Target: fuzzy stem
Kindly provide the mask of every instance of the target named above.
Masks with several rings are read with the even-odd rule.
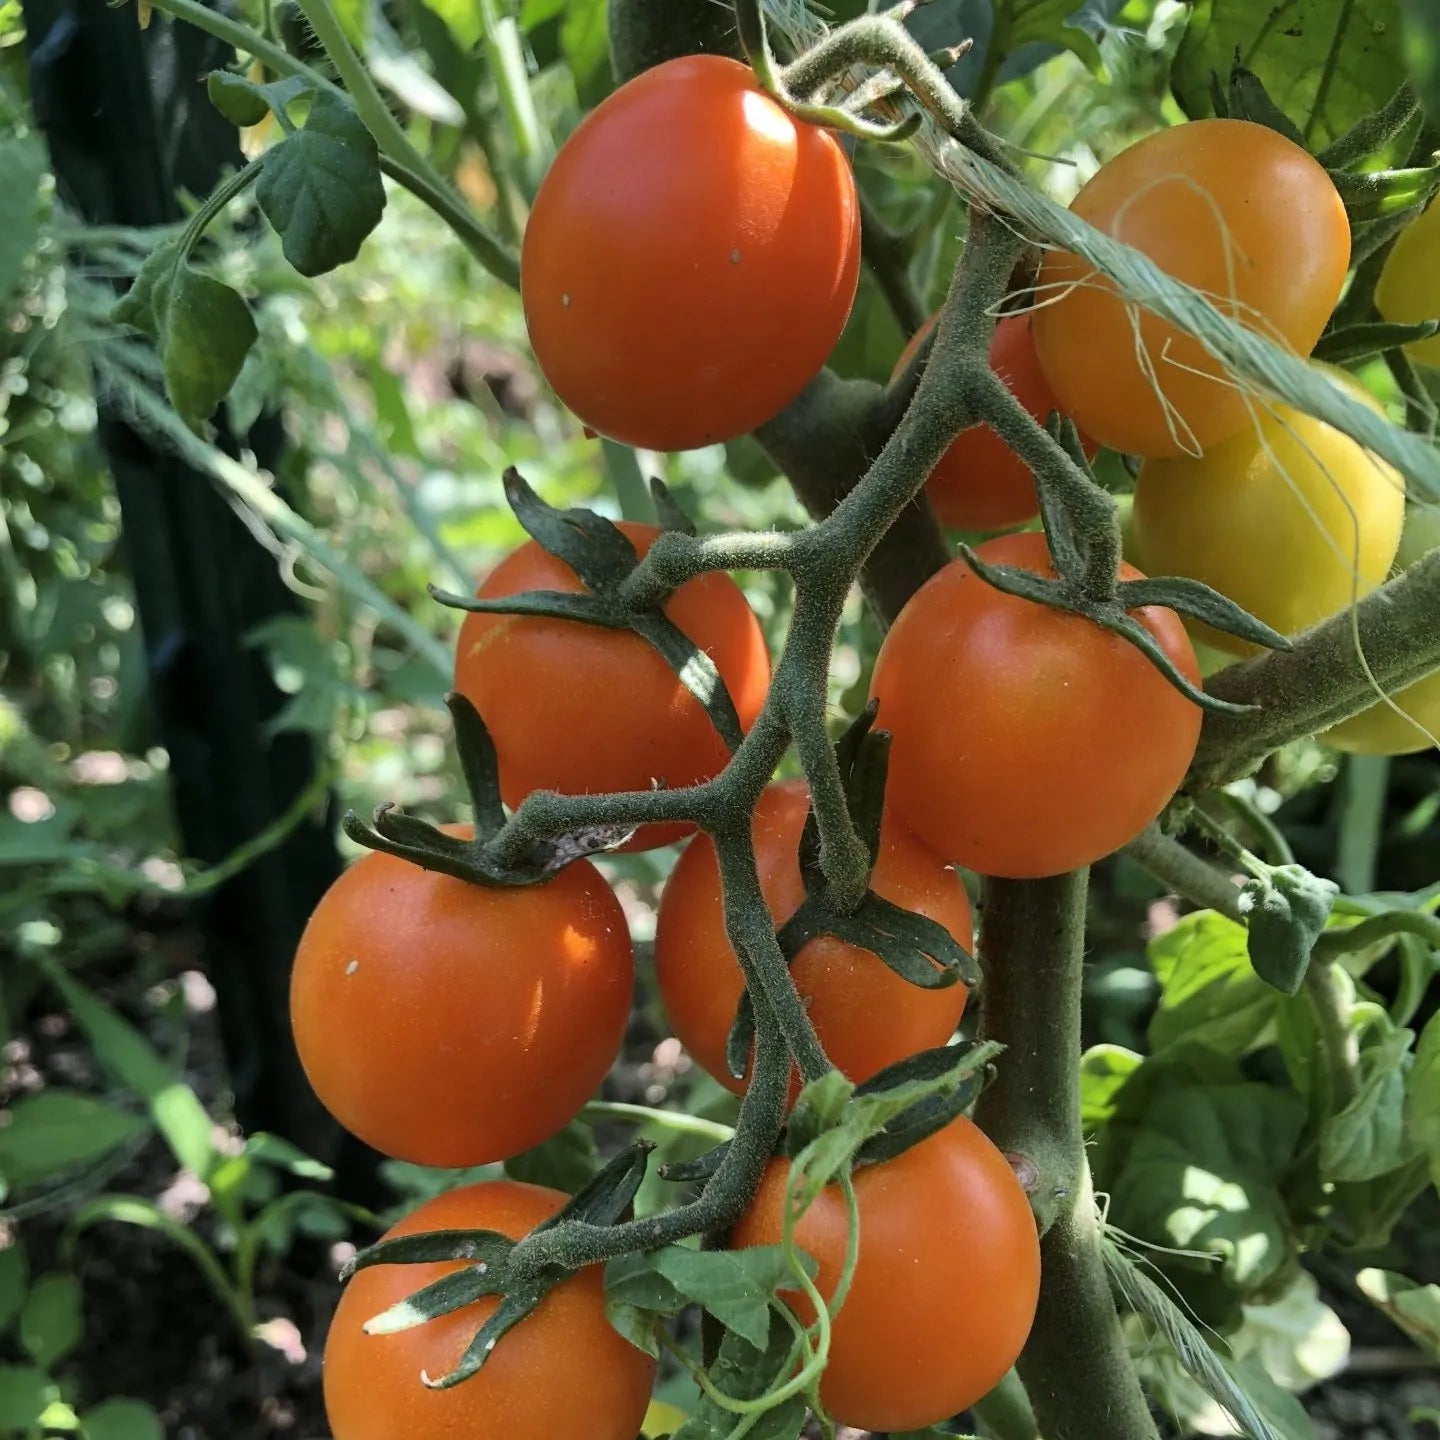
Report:
[[[976,1118],[999,1147],[1025,1155],[1037,1165],[1043,1183],[1031,1198],[1043,1231],[1041,1296],[1033,1329],[1017,1367],[1046,1440],[1157,1440],[1158,1435],[1128,1355],[1102,1257],[1102,1230],[1085,1153],[1079,1106],[1082,978],[1087,874],[1083,870],[1035,881],[984,880],[980,948],[984,974],[981,1037],[1001,1041],[1007,1048],[995,1082],[981,1095]]]

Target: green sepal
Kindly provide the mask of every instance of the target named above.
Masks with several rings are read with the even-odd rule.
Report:
[[[502,1262],[516,1243],[508,1237],[493,1231],[451,1229],[416,1233],[380,1241],[358,1252],[341,1271],[340,1280],[347,1280],[360,1270],[383,1264],[436,1263],[454,1261],[481,1263],[491,1267]]]
[[[1374,172],[1332,171],[1331,178],[1340,194],[1351,222],[1371,220],[1404,211],[1428,201],[1440,186],[1440,166],[1422,166]]]
[[[696,524],[675,499],[669,487],[661,479],[652,476],[649,483],[650,491],[660,527],[667,532],[675,532],[691,536],[697,535]]]
[[[727,1140],[691,1159],[668,1162],[660,1166],[657,1172],[661,1179],[676,1183],[696,1183],[708,1181],[720,1167],[733,1142]]]
[[[1369,358],[1387,351],[1430,338],[1440,330],[1440,320],[1427,319],[1419,322],[1405,324],[1382,322],[1354,324],[1328,333],[1321,338],[1312,353],[1312,358],[1334,364],[1352,363]]]
[[[855,1156],[856,1166],[887,1162],[944,1128],[972,1106],[994,1073],[991,1067],[970,1068],[973,1043],[965,1043],[917,1053],[879,1073],[857,1089],[857,1096],[879,1095],[902,1085],[954,1076],[954,1088],[936,1093],[912,1105],[864,1143]]]

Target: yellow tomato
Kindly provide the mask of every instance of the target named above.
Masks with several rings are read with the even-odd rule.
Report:
[[[1440,318],[1440,200],[1436,200],[1400,234],[1387,259],[1375,292],[1375,301],[1382,317],[1392,323],[1412,323],[1431,318]],[[1403,347],[1411,359],[1432,366],[1440,367],[1440,334]]]

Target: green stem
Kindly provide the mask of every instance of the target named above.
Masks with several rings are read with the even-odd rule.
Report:
[[[177,267],[186,262],[208,226],[233,199],[258,180],[263,164],[263,158],[257,157],[232,174],[210,194],[190,219],[181,235],[175,263]]]
[[[1103,1233],[1086,1156],[1079,1101],[1086,872],[1081,871],[1037,881],[985,880],[982,894],[980,951],[984,973],[981,1035],[1007,1046],[996,1080],[980,1097],[976,1119],[1000,1148],[1024,1155],[1037,1165],[1042,1182],[1031,1198],[1043,1231],[1040,1299],[1034,1325],[1017,1367],[1046,1440],[1158,1440],[1158,1434],[1130,1360],[1106,1272],[1102,1248]]]
[[[1440,922],[1434,915],[1421,911],[1395,910],[1376,915],[1353,926],[1327,930],[1318,938],[1313,952],[1316,959],[1334,959],[1363,950],[1393,936],[1411,935],[1423,940],[1431,951],[1440,951]]]
[[[542,131],[529,86],[518,29],[512,17],[501,14],[496,0],[478,0],[483,46],[516,157],[521,167],[527,191],[532,195],[543,170],[548,146]]]
[[[1338,784],[1336,877],[1347,894],[1362,895],[1374,890],[1377,858],[1383,831],[1388,790],[1389,756],[1354,755],[1346,758]]]
[[[1227,876],[1172,837],[1163,833],[1157,825],[1152,824],[1125,847],[1125,853],[1168,886],[1178,896],[1202,908],[1214,910],[1239,923],[1245,923],[1240,908],[1240,890]]]
[[[1333,1114],[1343,1109],[1358,1093],[1360,1083],[1358,1041],[1351,1026],[1337,967],[1334,963],[1313,958],[1305,976],[1304,989],[1317,1024],[1318,1042],[1329,1092],[1324,1113]]]
[[[676,1110],[660,1110],[641,1105],[618,1102],[593,1101],[586,1104],[581,1114],[588,1118],[611,1118],[635,1121],[640,1124],[653,1125],[677,1134],[690,1134],[722,1143],[732,1139],[735,1132],[731,1126]]]
[[[927,318],[924,307],[910,279],[905,241],[889,228],[862,190],[860,196],[862,254],[903,333],[908,338],[918,332]]]
[[[970,1408],[987,1440],[1042,1440],[1028,1394],[1017,1373],[1012,1368],[989,1395]]]

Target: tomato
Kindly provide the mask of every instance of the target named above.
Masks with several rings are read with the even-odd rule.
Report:
[[[927,484],[927,495],[943,525],[964,530],[994,530],[1022,524],[1037,514],[1038,504],[1031,470],[988,424],[963,430],[933,470]],[[1036,420],[1042,423],[1059,406],[1038,364],[1028,315],[1003,316],[995,330],[989,353],[990,365]],[[899,375],[936,322],[933,315],[909,343],[896,365],[893,378]],[[1095,454],[1095,444],[1082,437],[1087,455]]]
[[[821,368],[845,325],[856,291],[860,256],[858,200],[850,166],[834,135],[795,120],[759,89],[749,68],[721,55],[694,55],[663,63],[622,86],[586,117],[559,152],[536,196],[523,239],[520,288],[533,351],[548,382],[582,421],[618,441],[653,450],[686,449],[734,439],[783,410]]]
[[[1040,1254],[1036,1226],[1026,1195],[1004,1156],[972,1122],[962,1117],[893,1160],[860,1169],[854,1179],[860,1230],[858,1258],[851,1288],[833,1322],[829,1360],[821,1382],[821,1400],[837,1422],[864,1430],[899,1432],[931,1426],[965,1409],[991,1391],[1018,1358],[1034,1319],[1040,1280]],[[842,1271],[847,1236],[847,1207],[837,1185],[824,1189],[794,1228],[795,1243],[818,1262],[817,1289],[829,1301]],[[788,1160],[768,1165],[755,1199],[730,1238],[734,1248],[780,1243]],[[789,1300],[803,1322],[814,1321],[809,1299],[797,1294]]]
[[[967,996],[963,984],[928,991],[904,980],[870,952],[831,936],[818,936],[798,951],[790,972],[827,1055],[838,1068],[858,1083],[916,1051],[943,1045],[956,1030]],[[743,989],[743,974],[725,933],[718,863],[712,839],[700,834],[685,849],[666,884],[658,914],[654,954],[661,999],[675,1033],[698,1063],[734,1092],[741,1093],[746,1085],[729,1074],[725,1058],[726,1042]],[[940,923],[968,950],[973,942],[969,903],[959,877],[887,814],[871,886],[879,896]],[[762,890],[777,928],[798,909],[805,895],[797,851],[809,804],[805,783],[791,780],[768,787],[756,809],[751,827]]]
[[[1204,292],[1219,309],[1301,354],[1310,353],[1339,297],[1350,259],[1350,232],[1342,201],[1323,167],[1300,147],[1269,128],[1246,121],[1219,119],[1182,124],[1148,137],[1105,164],[1080,191],[1071,207],[1076,217],[1143,252],[1161,269]],[[1120,297],[1110,282],[1074,254],[1052,251],[1041,267],[1033,327],[1040,363],[1060,402],[1082,430],[1113,449],[1153,457],[1192,454],[1235,435],[1248,423],[1246,396],[1224,377],[1222,365],[1196,340]],[[1169,416],[1154,392],[1157,382],[1169,403]],[[1147,366],[1137,359],[1137,322]]]
[[[550,1291],[532,1313],[502,1337],[478,1374],[445,1391],[425,1387],[420,1375],[438,1378],[454,1368],[479,1328],[499,1306],[498,1297],[488,1297],[414,1328],[389,1335],[365,1335],[363,1324],[418,1290],[461,1267],[460,1261],[377,1266],[360,1270],[346,1286],[328,1333],[323,1364],[324,1400],[334,1440],[397,1440],[401,1437],[478,1440],[635,1440],[646,1411],[656,1362],[621,1336],[607,1323],[602,1265],[580,1269]],[[427,1202],[388,1231],[384,1239],[448,1229],[485,1229],[518,1239],[555,1213],[569,1198],[557,1191],[501,1179],[453,1190]]]
[[[302,935],[291,976],[291,1023],[302,1064],[319,1099],[344,1127],[385,1154],[423,1165],[459,1168],[508,1158],[539,1144],[567,1124],[601,1084],[622,1042],[632,994],[633,952],[622,908],[596,868],[577,861],[540,886],[489,889],[423,869],[393,856],[371,851],[348,869],[325,893]]]
[[[1133,516],[1138,553],[1147,574],[1189,576],[1209,584],[1282,633],[1290,636],[1336,613],[1384,581],[1399,542],[1404,512],[1404,482],[1397,472],[1338,430],[1281,404],[1259,414],[1253,428],[1198,457],[1147,461],[1137,481]],[[1254,653],[1256,646],[1198,625],[1194,631],[1212,645],[1236,653]],[[1345,387],[1360,395],[1357,382],[1346,380]]]
[[[486,722],[497,752],[503,798],[514,808],[535,788],[571,794],[647,789],[658,779],[674,789],[708,780],[724,766],[730,753],[702,707],[651,643],[633,633],[546,617],[470,614],[462,627],[457,653],[456,688],[474,704]],[[666,602],[666,615],[716,663],[744,729],[748,730],[764,703],[771,670],[762,632],[741,591],[727,574],[710,573],[686,583]],[[479,589],[480,597],[495,598],[539,589],[581,594],[585,587],[570,567],[532,542],[525,543],[498,566]],[[690,834],[692,825],[646,826],[626,848],[646,850]],[[656,527],[622,521],[619,527],[642,555],[660,532]]]
[[[1132,644],[1086,619],[995,590],[956,560],[932,577],[906,605],[880,647],[869,693],[879,702],[878,725],[893,734],[887,795],[897,817],[937,854],[986,875],[1031,879],[1087,865],[1127,843],[1158,815],[1182,780],[1198,740],[1201,714]],[[1042,534],[1023,533],[989,539],[976,550],[982,560],[1050,574],[1050,557]],[[1134,612],[1186,678],[1199,683],[1193,649],[1177,616],[1165,608],[1150,607]],[[1122,564],[1121,579],[1139,578],[1139,572]]]
[[[1392,323],[1410,323],[1440,317],[1440,201],[1435,201],[1413,222],[1400,233],[1384,265],[1374,296],[1377,308],[1384,319]],[[1440,366],[1440,335],[1404,346],[1411,359],[1432,366]]]
[[[1325,741],[1343,751],[1362,754],[1401,755],[1431,748],[1440,734],[1440,670],[1396,692],[1391,697],[1404,716],[1382,700],[1321,735]],[[1414,507],[1407,514],[1393,569],[1397,573],[1409,567],[1440,544],[1440,516],[1434,509]]]

